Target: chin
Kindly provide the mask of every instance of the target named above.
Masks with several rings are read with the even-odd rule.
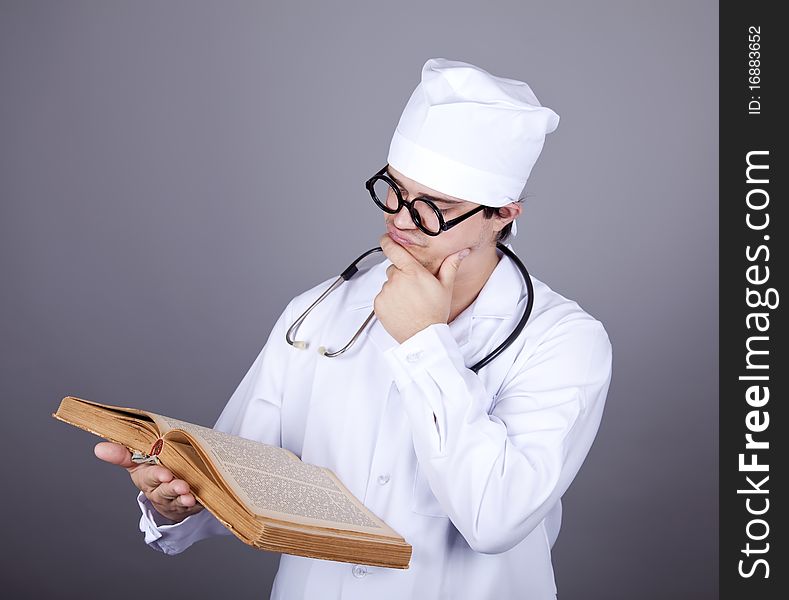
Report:
[[[442,261],[434,256],[429,256],[423,255],[416,253],[412,253],[412,256],[425,268],[432,273],[435,274],[437,273]]]

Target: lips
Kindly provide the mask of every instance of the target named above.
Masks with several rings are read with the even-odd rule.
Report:
[[[397,230],[391,227],[387,227],[387,232],[390,238],[397,243],[403,246],[410,246],[417,245],[416,243],[403,236],[399,234]]]

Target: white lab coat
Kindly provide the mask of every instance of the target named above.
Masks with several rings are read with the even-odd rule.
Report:
[[[611,373],[611,347],[603,326],[573,303],[534,278],[535,299],[531,319],[513,345],[476,375],[468,368],[498,345],[513,330],[525,306],[526,292],[519,272],[508,258],[501,259],[473,304],[450,324],[432,325],[399,345],[376,319],[348,353],[332,359],[317,354],[320,344],[335,349],[345,344],[367,316],[386,277],[387,261],[359,274],[324,300],[301,326],[297,338],[310,342],[309,349],[296,349],[285,343],[285,330],[328,285],[329,280],[292,300],[276,323],[266,344],[219,417],[215,428],[287,448],[307,462],[330,468],[356,497],[406,539],[414,549],[408,570],[388,569],[282,555],[272,594],[273,600],[323,599],[553,599],[556,592],[550,554],[562,519],[560,499],[586,457],[600,423]],[[200,538],[229,533],[205,510],[175,525],[156,525],[161,520],[141,493],[141,528],[149,545],[168,554],[180,553]]]

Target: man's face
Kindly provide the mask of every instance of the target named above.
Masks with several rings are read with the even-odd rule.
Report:
[[[442,232],[437,236],[430,236],[421,231],[414,223],[408,210],[405,206],[396,214],[384,213],[387,232],[394,241],[404,247],[427,269],[435,274],[446,257],[465,248],[470,248],[472,252],[494,245],[497,233],[493,226],[495,220],[484,218],[482,210],[447,231]],[[404,199],[411,200],[420,196],[428,196],[443,214],[444,220],[448,221],[475,208],[477,204],[444,194],[420,184],[389,166],[387,170],[391,178],[399,185]]]

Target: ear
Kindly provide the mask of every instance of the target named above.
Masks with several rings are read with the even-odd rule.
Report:
[[[494,231],[499,232],[509,223],[519,216],[522,210],[522,204],[515,202],[510,203],[510,204],[503,206],[498,209],[498,214],[492,217]]]

